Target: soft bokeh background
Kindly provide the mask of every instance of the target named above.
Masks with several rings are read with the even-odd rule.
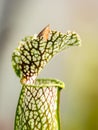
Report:
[[[69,30],[75,31],[81,36],[82,42],[82,47],[77,47],[71,48],[65,51],[54,57],[54,59],[50,62],[48,64],[42,72],[39,77],[54,77],[59,79],[65,82],[65,89],[62,90],[61,97],[61,118],[62,130],[98,130],[98,0],[20,0],[0,0],[0,130],[13,130],[14,124],[14,119],[16,107],[19,95],[21,88],[19,80],[12,69],[11,64],[11,55],[13,50],[17,47],[17,43],[25,36],[40,32],[43,27],[50,23],[52,29],[58,30],[62,32],[65,32]]]

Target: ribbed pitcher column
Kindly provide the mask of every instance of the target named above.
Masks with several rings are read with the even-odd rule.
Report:
[[[64,86],[63,82],[57,80],[49,79],[37,79],[35,84],[33,85],[23,85],[20,96],[17,108],[15,122],[15,130],[60,130],[60,126],[59,111],[59,105],[60,91]]]

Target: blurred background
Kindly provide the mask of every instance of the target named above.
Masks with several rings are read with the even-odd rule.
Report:
[[[39,77],[47,77],[56,78],[64,81],[65,85],[65,89],[62,90],[61,95],[61,104],[60,102],[61,108],[60,107],[61,115],[61,122],[62,130],[98,130],[98,0],[27,0],[16,0],[18,1],[12,0],[0,0],[0,130],[14,130],[14,120],[17,103],[21,87],[19,79],[16,76],[12,68],[11,63],[11,56],[13,51],[17,46],[19,41],[25,36],[34,34],[39,32],[48,24],[50,24],[52,29],[58,30],[62,32],[65,32],[69,30],[77,32],[80,36],[82,40],[82,44],[81,47],[76,47],[70,48],[55,56],[48,64],[45,68],[41,73]]]

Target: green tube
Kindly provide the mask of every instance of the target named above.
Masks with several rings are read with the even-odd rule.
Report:
[[[22,86],[22,88],[19,99],[16,112],[14,130],[60,130],[59,106],[60,94],[60,90],[64,87],[64,83],[61,81],[53,79],[37,79],[37,77],[42,69],[44,68],[47,63],[51,60],[53,56],[65,49],[72,46],[76,46],[80,45],[80,40],[78,35],[74,32],[68,32],[64,34],[58,31],[52,30],[51,31],[49,25],[48,25],[37,35],[28,36],[23,39],[20,41],[18,46],[14,51],[12,55],[12,65],[14,69],[15,72],[20,79]]]
[[[15,123],[15,130],[60,130],[60,126],[59,109],[60,91],[64,86],[64,83],[58,80],[52,79],[37,79],[35,84],[33,85],[23,85],[22,88],[18,103],[16,114]]]

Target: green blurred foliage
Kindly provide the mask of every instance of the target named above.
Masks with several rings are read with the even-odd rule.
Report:
[[[88,35],[88,40],[89,41],[85,42],[87,40],[82,41],[82,46],[79,48],[77,48],[78,50],[75,49],[75,53],[71,53],[71,55],[67,61],[69,65],[69,73],[67,79],[70,84],[69,88],[67,85],[67,91],[65,111],[65,117],[63,117],[63,123],[62,122],[63,128],[65,130],[98,130],[98,50],[97,52],[98,48],[96,42],[93,41],[93,37],[89,37]],[[65,65],[66,67],[66,62],[65,64],[64,62],[63,69]],[[66,73],[65,71],[65,75],[66,77]],[[84,38],[85,40],[85,35]],[[66,110],[67,108],[67,112]],[[63,114],[61,115],[63,116]]]

